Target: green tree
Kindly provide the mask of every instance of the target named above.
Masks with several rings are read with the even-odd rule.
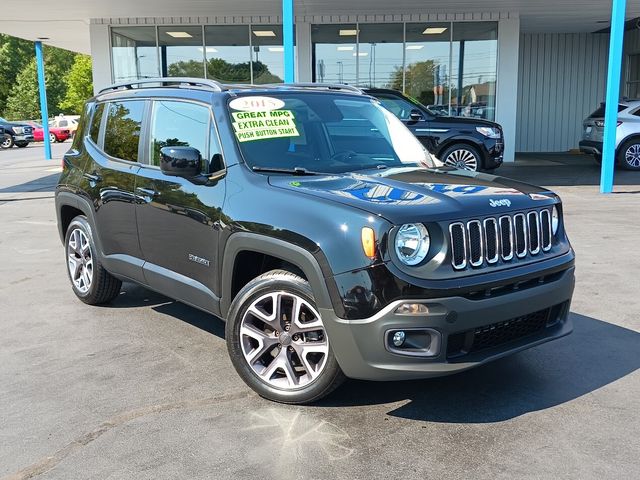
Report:
[[[433,60],[427,60],[425,61],[417,62],[407,65],[405,76],[405,92],[410,95],[424,105],[429,105],[434,103],[434,95],[433,91],[434,83],[434,72],[435,64]],[[392,75],[390,88],[398,90],[402,90],[402,67],[398,67]]]
[[[73,65],[64,78],[64,82],[66,86],[66,92],[64,97],[58,106],[67,114],[81,114],[85,101],[93,95],[92,70],[91,57],[84,55],[76,55]]]
[[[18,74],[9,93],[5,111],[7,117],[14,120],[40,118],[39,97],[39,92],[35,59],[35,54],[26,57],[30,59]],[[69,72],[74,62],[76,54],[69,51],[45,45],[44,51],[45,71],[45,78],[47,93],[48,112],[51,117],[64,112],[59,106],[66,93],[67,88],[64,79],[65,75]]]
[[[35,55],[34,44],[32,42],[7,35],[0,34],[0,115],[6,112],[7,102],[10,90],[15,84],[18,75]]]

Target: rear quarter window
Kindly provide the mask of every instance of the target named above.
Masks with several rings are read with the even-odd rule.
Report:
[[[100,128],[105,104],[100,103],[94,108],[94,112],[92,118],[89,131],[89,135],[93,142],[97,145],[98,143]]]

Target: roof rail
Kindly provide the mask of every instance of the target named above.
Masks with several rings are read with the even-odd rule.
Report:
[[[279,87],[291,87],[312,88],[332,90],[338,90],[347,91],[360,94],[364,94],[363,93],[362,89],[351,85],[344,84],[322,83],[317,83],[304,82],[300,83],[295,83],[271,84],[268,86]]]
[[[224,88],[222,84],[214,80],[185,77],[164,77],[160,78],[148,78],[124,82],[114,84],[99,91],[99,94],[109,91],[113,91],[121,89],[133,89],[135,85],[139,87],[150,84],[160,84],[160,86],[176,85],[199,86],[208,87],[218,92],[223,91]]]

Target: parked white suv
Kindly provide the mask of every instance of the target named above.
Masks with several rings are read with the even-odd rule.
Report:
[[[640,100],[619,102],[618,109],[616,139],[616,164],[630,170],[640,170]],[[601,104],[590,116],[583,121],[583,129],[582,140],[579,144],[581,152],[594,155],[597,162],[601,163],[603,146],[605,105]]]

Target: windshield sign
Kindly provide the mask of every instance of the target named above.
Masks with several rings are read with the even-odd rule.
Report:
[[[230,101],[229,108],[234,132],[245,161],[253,170],[268,169],[286,170],[303,169],[310,172],[339,173],[361,170],[413,166],[435,167],[435,160],[397,117],[382,107],[379,102],[370,98],[313,92],[277,93],[268,97],[252,96],[239,97]]]

